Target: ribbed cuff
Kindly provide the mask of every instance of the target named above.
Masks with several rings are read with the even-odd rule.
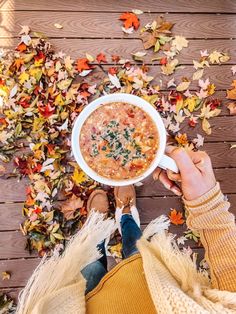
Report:
[[[209,211],[216,207],[223,201],[224,201],[224,196],[220,189],[220,187],[219,182],[217,182],[214,188],[213,188],[209,191],[200,197],[194,200],[190,201],[189,201],[184,198],[183,199],[186,208],[190,211],[193,216]]]

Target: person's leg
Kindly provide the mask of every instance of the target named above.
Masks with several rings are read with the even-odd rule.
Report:
[[[107,259],[105,245],[105,239],[102,243],[97,246],[102,255],[100,259],[97,261],[101,261],[100,262],[104,267],[107,272]]]
[[[116,187],[114,191],[116,202],[117,207],[116,212],[116,219],[118,226],[118,228],[122,236],[123,257],[126,258],[134,254],[138,253],[136,245],[137,240],[141,237],[142,233],[140,229],[140,221],[138,212],[136,206],[136,195],[135,191],[134,186],[126,186],[124,187]]]
[[[102,255],[100,259],[86,266],[81,272],[87,282],[86,285],[86,294],[95,288],[97,285],[107,272],[107,260],[105,246],[105,240],[97,246],[98,250],[100,251]],[[106,192],[102,190],[95,190],[90,196],[87,203],[87,209],[88,215],[92,208],[93,209],[102,213],[107,213],[109,208],[109,204]]]
[[[137,240],[141,238],[142,233],[139,227],[131,214],[123,214],[121,218],[121,223],[120,221],[121,226],[122,240],[122,249],[124,258],[128,258],[134,254],[138,253],[138,248],[137,250],[136,244]]]
[[[100,281],[104,276],[107,272],[102,263],[98,260],[86,266],[81,272],[83,276],[86,280],[86,289],[85,294],[89,293],[91,291],[97,286]]]

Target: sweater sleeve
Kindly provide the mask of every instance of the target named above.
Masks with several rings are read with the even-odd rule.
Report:
[[[214,188],[196,200],[190,201],[184,200],[185,206],[189,213],[187,220],[187,224],[190,229],[198,231],[200,234],[200,238],[206,252],[205,256],[210,268],[212,283],[212,287],[221,290],[236,291],[236,228],[234,215],[228,211],[230,206],[229,202],[225,201],[224,196],[220,189],[219,183],[218,182]]]

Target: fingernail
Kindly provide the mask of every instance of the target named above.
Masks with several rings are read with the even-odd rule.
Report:
[[[171,185],[167,183],[163,183],[163,184],[166,189],[170,189],[171,187]]]
[[[178,189],[180,188],[174,187],[171,189],[172,192],[178,196],[181,196],[182,194],[182,192]]]

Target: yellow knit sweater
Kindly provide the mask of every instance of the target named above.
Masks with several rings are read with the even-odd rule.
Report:
[[[98,287],[85,298],[85,281],[80,272],[86,265],[99,258],[99,253],[95,247],[114,230],[114,221],[105,219],[97,212],[92,213],[83,228],[70,242],[62,256],[54,256],[49,259],[44,258],[30,279],[20,296],[16,314],[80,314],[91,313],[108,314],[144,313],[173,314],[191,313],[195,314],[236,313],[236,228],[233,215],[228,212],[229,204],[224,198],[218,183],[213,189],[198,199],[191,202],[184,200],[186,208],[189,212],[187,223],[189,227],[200,232],[202,242],[206,250],[206,257],[210,266],[212,279],[211,283],[205,275],[196,271],[196,266],[188,255],[178,249],[172,236],[167,234],[165,230],[168,226],[167,219],[162,216],[154,221],[147,227],[137,245],[140,253],[121,263],[104,277]],[[152,236],[151,241],[147,240]]]

